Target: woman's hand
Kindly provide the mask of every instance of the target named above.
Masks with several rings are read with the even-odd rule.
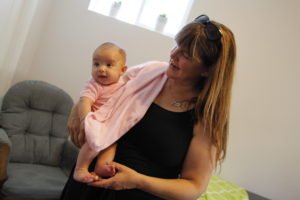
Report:
[[[68,123],[67,126],[69,131],[70,137],[72,141],[76,146],[80,148],[84,143],[85,141],[85,136],[80,130],[80,121],[78,113],[78,103],[74,105],[72,109],[68,119]]]
[[[110,163],[115,166],[116,170],[116,174],[112,177],[107,179],[101,179],[97,181],[88,184],[91,186],[106,188],[114,190],[115,190],[136,189],[138,185],[139,179],[141,175],[135,171],[121,164],[114,162]]]

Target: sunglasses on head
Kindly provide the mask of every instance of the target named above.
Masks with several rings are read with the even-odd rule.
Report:
[[[216,41],[221,39],[222,35],[220,31],[216,25],[212,23],[207,15],[200,15],[194,19],[194,22],[200,23],[204,25],[205,25],[205,27],[204,29],[207,39],[211,41]]]

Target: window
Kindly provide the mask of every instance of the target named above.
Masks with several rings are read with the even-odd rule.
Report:
[[[113,1],[115,0],[91,0],[88,9],[90,10],[104,15],[113,17],[117,19],[128,23],[133,24],[152,30],[158,31],[170,36],[174,36],[182,26],[186,23],[186,19],[191,7],[193,0],[131,0]]]

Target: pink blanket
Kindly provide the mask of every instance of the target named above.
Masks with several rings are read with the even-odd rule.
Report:
[[[94,151],[100,151],[106,148],[118,140],[122,136],[132,127],[141,120],[141,119],[162,88],[167,78],[165,73],[169,63],[163,62],[159,62],[153,61],[129,68],[129,69],[125,76],[126,76],[130,79],[125,86],[118,89],[108,101],[98,110],[94,112],[90,112],[86,117],[85,122],[86,141]]]

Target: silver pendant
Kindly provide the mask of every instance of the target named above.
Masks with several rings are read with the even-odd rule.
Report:
[[[177,101],[175,101],[171,103],[171,105],[177,107],[181,107],[182,105],[182,103]]]

